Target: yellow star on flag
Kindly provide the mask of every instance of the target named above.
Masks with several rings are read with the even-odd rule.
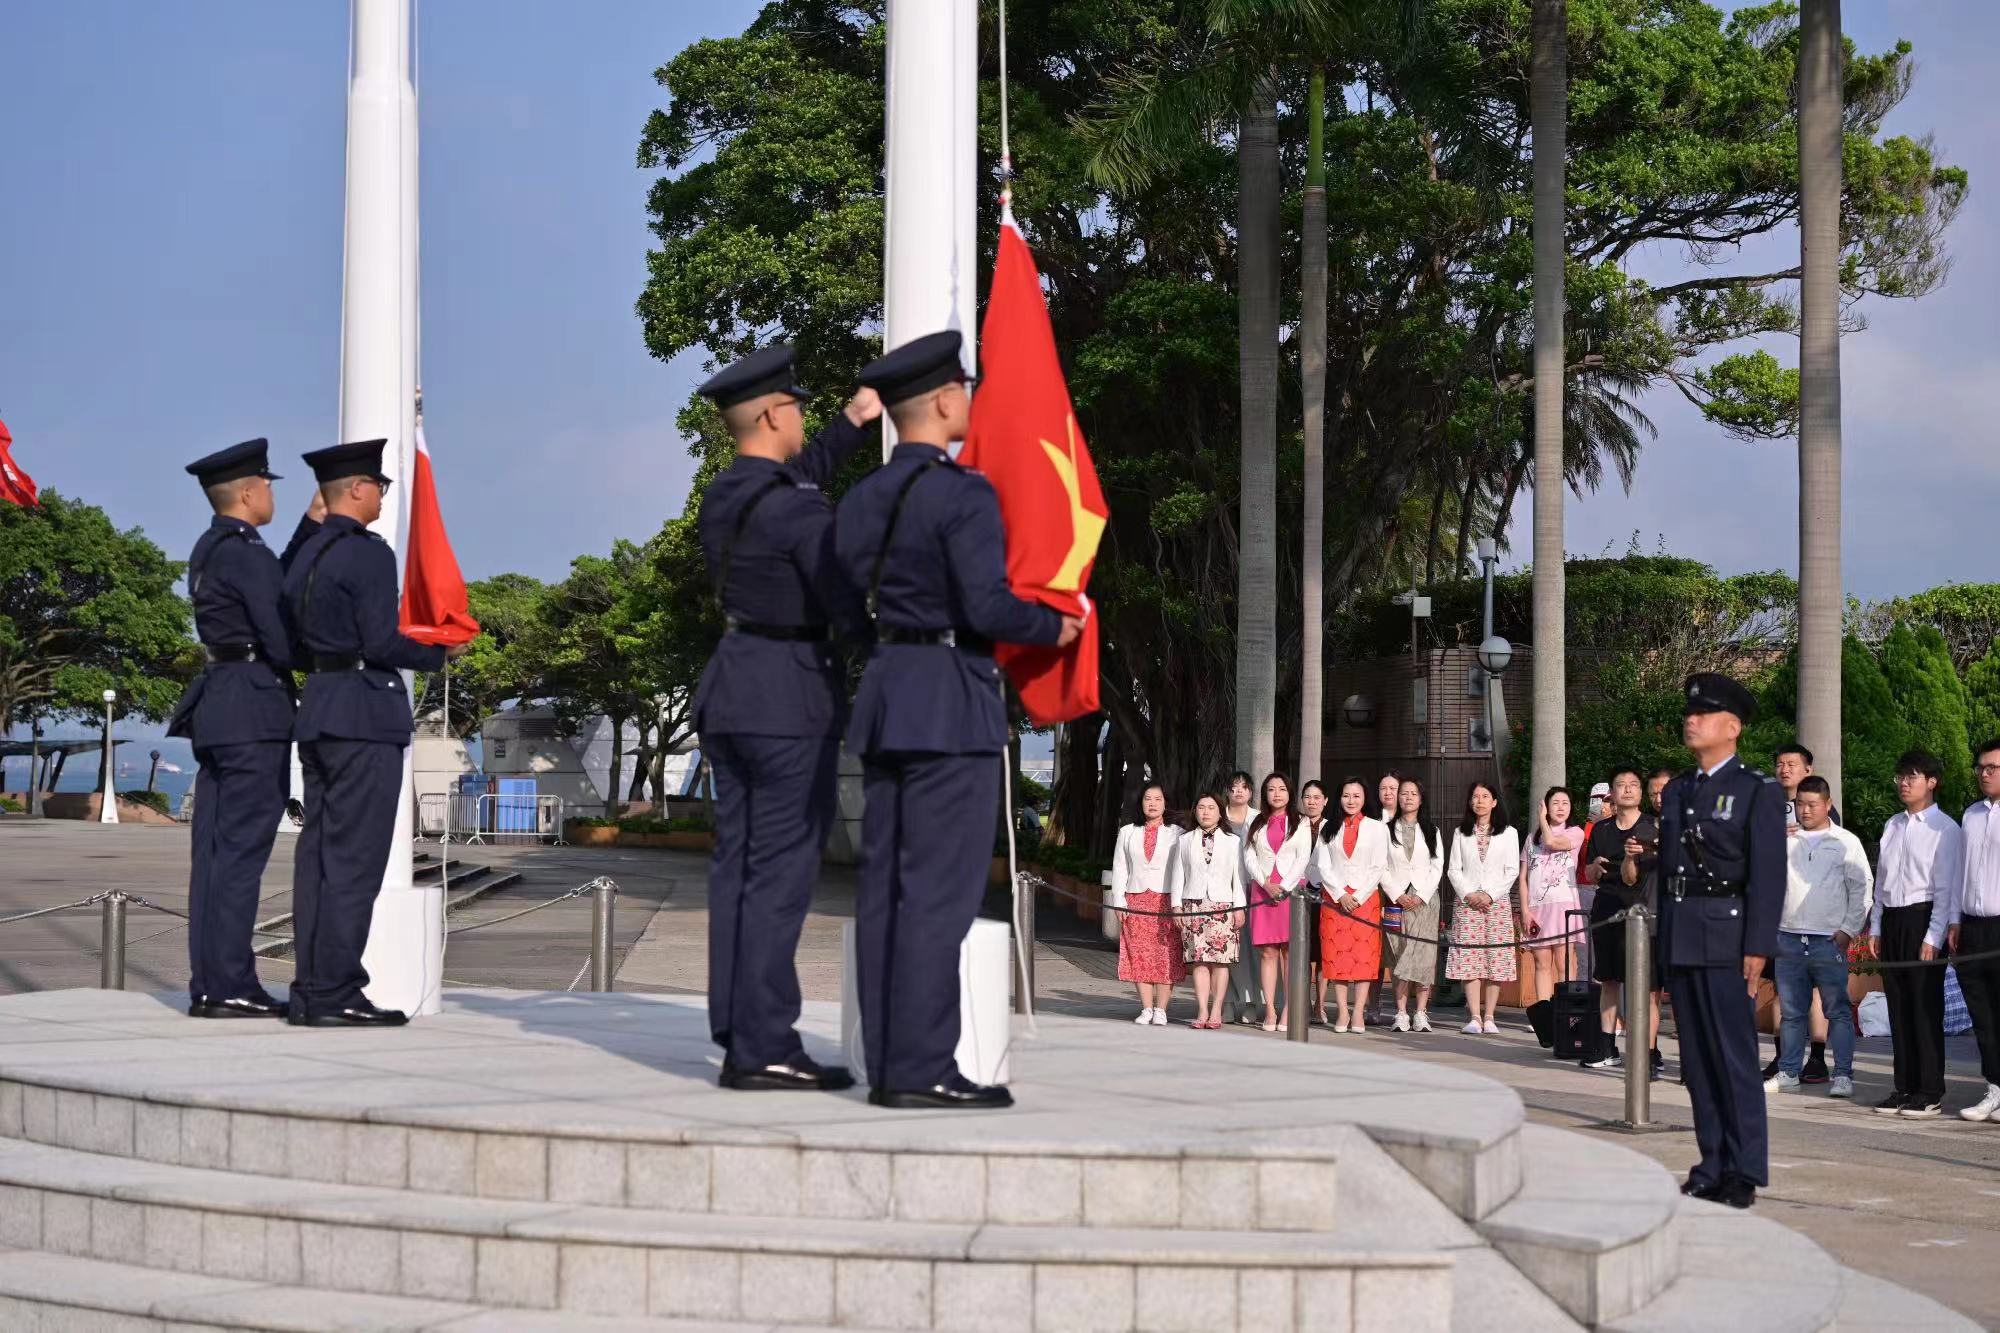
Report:
[[[1045,586],[1055,591],[1079,592],[1085,568],[1093,561],[1107,519],[1085,507],[1081,502],[1076,459],[1076,425],[1073,414],[1065,416],[1069,447],[1066,452],[1046,440],[1039,441],[1057,473],[1068,499],[1073,538],[1071,546],[1063,561]]]

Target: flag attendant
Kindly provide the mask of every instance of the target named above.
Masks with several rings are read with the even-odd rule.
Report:
[[[957,460],[984,473],[997,492],[1006,532],[1006,571],[1014,594],[1072,616],[1087,616],[1081,635],[1067,648],[998,644],[994,654],[1013,682],[1033,723],[1041,726],[1071,720],[1099,708],[1098,636],[1086,589],[1109,512],[1063,376],[1037,267],[1010,214],[1003,216],[993,284],[982,333],[982,371],[967,438]]]
[[[39,506],[37,485],[14,461],[11,454],[12,437],[4,422],[0,420],[0,501],[6,501],[22,507],[35,507]]]
[[[448,646],[469,642],[480,633],[480,625],[469,613],[468,591],[442,521],[426,439],[420,423],[416,430],[416,451],[410,507],[408,551],[399,629],[406,636],[422,643]]]

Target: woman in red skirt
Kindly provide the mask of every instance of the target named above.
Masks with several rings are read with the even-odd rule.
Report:
[[[1119,979],[1135,983],[1141,1010],[1134,1022],[1141,1025],[1167,1025],[1167,1006],[1174,985],[1185,975],[1181,938],[1175,920],[1168,916],[1167,869],[1179,830],[1165,823],[1167,801],[1163,787],[1151,783],[1141,793],[1139,821],[1121,828],[1113,857],[1111,906],[1131,909],[1119,918]]]
[[[1319,925],[1323,972],[1332,985],[1336,1005],[1335,1033],[1363,1034],[1369,990],[1382,971],[1382,936],[1376,926],[1381,920],[1383,901],[1381,887],[1387,871],[1388,827],[1365,813],[1370,791],[1360,778],[1347,778],[1340,791],[1341,819],[1328,824],[1314,852],[1319,879],[1328,901],[1320,910]]]

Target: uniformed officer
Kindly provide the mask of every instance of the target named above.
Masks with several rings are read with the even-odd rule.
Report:
[[[289,795],[289,756],[293,730],[291,643],[280,610],[283,570],[318,525],[308,516],[300,524],[282,558],[273,554],[257,532],[275,513],[267,440],[260,438],[233,445],[186,466],[205,491],[214,516],[190,556],[186,580],[207,664],[184,691],[167,734],[190,739],[198,764],[192,834],[189,900],[190,1016],[202,1018],[283,1018],[287,1007],[264,991],[255,971],[252,937],[261,881]]]
[[[844,680],[831,643],[834,626],[851,634],[862,628],[859,598],[838,571],[832,552],[833,506],[820,489],[864,440],[864,428],[882,413],[875,391],[861,390],[808,445],[801,415],[809,393],[795,382],[793,349],[780,345],[759,350],[724,369],[699,388],[720,410],[737,444],[737,458],[706,486],[697,522],[726,631],[696,690],[694,722],[715,777],[716,840],[709,887],[709,1011],[712,1036],[725,1052],[720,1084],[735,1089],[843,1089],[854,1083],[846,1068],[820,1066],[806,1055],[796,1028],[802,1003],[794,957],[833,815]]]
[[[1067,645],[1083,622],[1013,596],[1005,578],[1003,521],[991,483],[948,459],[945,445],[965,438],[970,407],[958,333],[938,333],[899,347],[862,370],[860,380],[879,392],[901,440],[888,463],[857,484],[837,506],[836,544],[841,567],[865,595],[878,635],[854,704],[846,744],[864,763],[865,816],[856,915],[859,990],[871,1103],[895,1107],[992,1107],[1012,1104],[1006,1088],[976,1085],[959,1074],[953,1057],[960,1033],[959,951],[984,892],[1008,736],[993,642]]]
[[[1766,1103],[1759,1067],[1753,996],[1775,947],[1787,882],[1785,800],[1776,780],[1744,766],[1735,753],[1743,726],[1755,715],[1755,699],[1743,686],[1723,674],[1705,673],[1688,677],[1685,689],[1684,743],[1694,752],[1698,768],[1673,779],[1661,797],[1661,945],[1701,1160],[1688,1174],[1683,1193],[1747,1209],[1768,1179]]]
[[[297,842],[293,883],[295,955],[289,1022],[308,1026],[399,1025],[407,1021],[403,1012],[375,1008],[362,993],[369,978],[361,963],[373,907],[393,840],[405,749],[413,733],[411,704],[400,670],[434,671],[466,649],[422,644],[400,634],[398,577],[394,553],[367,525],[378,519],[390,480],[380,471],[384,439],[332,446],[303,456],[318,480],[327,512],[323,526],[297,552],[285,578],[284,596],[295,634],[295,656],[309,674],[296,727],[305,777],[305,822]]]

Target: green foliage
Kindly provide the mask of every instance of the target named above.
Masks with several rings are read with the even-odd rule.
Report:
[[[1084,848],[1078,846],[1037,843],[1031,846],[1024,837],[1017,845],[1017,856],[1022,865],[1030,865],[1045,872],[1069,874],[1088,884],[1098,884],[1100,875],[1109,868],[1109,861],[1093,856]]]
[[[171,815],[167,795],[156,790],[146,789],[129,789],[117,793],[120,800],[148,807],[163,815]]]
[[[541,672],[533,653],[533,634],[549,590],[541,581],[524,574],[508,573],[468,584],[469,609],[483,632],[450,667],[450,733],[463,738],[476,733],[484,719],[513,699],[536,696]],[[443,706],[445,695],[443,672],[422,676],[416,710],[421,714]]]
[[[1843,639],[1842,674],[1842,814],[1845,824],[1873,846],[1887,820],[1901,808],[1896,789],[1894,771],[1897,758],[1917,742],[1899,705],[1894,691],[1875,655],[1855,637]]]
[[[0,793],[0,812],[15,814],[21,814],[25,812],[25,805],[21,799],[11,794],[5,793]]]
[[[1053,794],[1050,788],[1023,773],[1017,772],[1015,778],[1015,792],[1014,799],[1017,807],[1032,808],[1038,810],[1046,810]]]
[[[1798,432],[1800,375],[1799,369],[1781,366],[1771,354],[1760,349],[1751,353],[1726,356],[1710,367],[1694,369],[1690,377],[1703,396],[1702,411],[1711,420],[1738,437],[1757,439],[1789,438]]]
[[[20,719],[46,716],[102,719],[102,690],[116,690],[120,715],[155,720],[168,716],[200,661],[190,632],[190,606],[173,588],[183,569],[138,529],[118,530],[102,510],[45,489],[35,509],[0,503],[0,733]]]
[[[1950,812],[1961,811],[1973,798],[1966,692],[1956,674],[1943,636],[1931,625],[1915,629],[1899,622],[1883,642],[1880,653],[1881,667],[1899,712],[1908,726],[1913,748],[1925,749],[1943,762],[1943,777],[1936,792],[1939,804]]]
[[[675,833],[711,833],[714,826],[706,819],[695,817],[684,817],[664,819],[653,816],[634,816],[613,821],[605,820],[592,820],[587,822],[594,827],[603,827],[614,823],[621,832],[656,835]]]
[[[2000,737],[2000,637],[1996,637],[1984,656],[1973,662],[1964,670],[1963,679],[1967,701],[1967,718],[1968,734],[1973,744],[1978,745]]]
[[[2000,633],[2000,583],[1971,584],[1951,583],[1909,597],[1899,598],[1866,608],[1863,623],[1878,636],[1896,621],[1935,627],[1944,637],[1950,649],[1953,662],[1961,669],[1988,652]]]

